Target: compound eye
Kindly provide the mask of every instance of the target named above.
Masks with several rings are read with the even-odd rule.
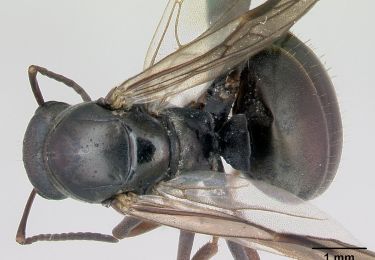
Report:
[[[44,148],[45,141],[56,117],[59,114],[69,106],[68,104],[59,102],[46,102],[37,109],[27,128],[24,138],[23,145],[23,160],[28,177],[38,194],[47,199],[57,200],[66,199],[65,195],[61,193],[51,179],[49,171],[45,168],[43,147]]]

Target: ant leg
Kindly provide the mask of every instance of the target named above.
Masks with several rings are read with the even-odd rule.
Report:
[[[118,242],[118,238],[117,240],[114,236],[97,233],[83,232],[72,233],[50,234],[41,234],[34,236],[30,237],[26,237],[26,227],[29,214],[35,197],[36,193],[35,189],[33,189],[30,195],[26,205],[18,228],[16,237],[16,241],[21,244],[30,244],[39,241],[55,241],[78,240],[90,240],[104,242],[108,242],[113,243]]]
[[[260,260],[260,257],[257,251],[254,249],[246,247],[244,247],[245,252],[248,257],[249,260]]]
[[[179,242],[178,249],[177,260],[190,260],[190,257],[194,240],[195,235],[196,234],[188,231],[180,230]]]
[[[72,80],[63,76],[48,70],[45,68],[38,66],[34,65],[30,65],[28,69],[29,80],[31,85],[32,90],[36,100],[39,105],[39,106],[44,104],[44,99],[40,90],[38,82],[36,77],[38,72],[39,73],[50,78],[62,83],[76,91],[76,93],[80,95],[84,102],[85,101],[91,101],[90,97],[82,87]]]
[[[118,239],[124,239],[122,238],[137,236],[150,231],[160,226],[160,225],[145,221],[130,216],[126,216],[112,231],[113,236],[117,238]]]
[[[213,237],[212,241],[207,243],[197,251],[195,255],[193,256],[192,260],[207,260],[211,258],[217,253],[218,249],[218,237]]]
[[[244,247],[241,245],[231,241],[228,240],[226,241],[232,255],[235,260],[260,260],[260,258],[256,250],[250,248]]]

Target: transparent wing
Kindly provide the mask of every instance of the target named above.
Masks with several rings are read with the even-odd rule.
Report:
[[[138,75],[126,81],[111,91],[106,98],[107,103],[114,109],[129,108],[134,104],[147,103],[166,98],[215,78],[269,45],[289,30],[289,28],[315,4],[318,0],[269,0],[263,4],[228,22],[218,22],[190,43],[181,47],[175,52],[167,56]]]
[[[249,179],[240,174],[229,174],[207,171],[199,171],[184,174],[172,180],[158,185],[155,191],[155,195],[149,195],[129,197],[121,195],[115,200],[113,206],[119,211],[139,218],[189,231],[223,237],[241,244],[246,247],[267,251],[299,259],[325,259],[324,254],[343,254],[339,250],[331,249],[311,249],[326,247],[347,247],[360,246],[358,242],[341,226],[324,213],[305,201],[286,191],[262,182]],[[375,253],[367,250],[345,250],[345,254],[353,255],[360,259],[375,259]]]
[[[159,23],[149,47],[144,64],[144,70],[153,65],[168,55],[187,45],[211,27],[219,28],[249,10],[251,0],[186,0],[182,1],[178,0],[170,0]],[[198,99],[206,90],[211,83],[207,82],[189,91],[185,92],[168,99],[168,103],[182,107]],[[158,108],[163,106],[160,101],[153,104],[149,104],[149,108],[153,106]],[[206,44],[211,44],[207,40]]]
[[[163,58],[179,49],[183,46],[188,44],[211,27],[220,27],[249,10],[251,0],[182,0],[169,0],[152,40],[145,58],[144,69],[146,69],[158,62]]]

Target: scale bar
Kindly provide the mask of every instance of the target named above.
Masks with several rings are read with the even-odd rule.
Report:
[[[318,250],[330,249],[339,250],[367,250],[367,248],[365,247],[314,247],[311,249]]]

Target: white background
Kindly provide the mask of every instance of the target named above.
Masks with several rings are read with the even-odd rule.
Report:
[[[153,32],[164,8],[166,0],[140,1],[119,1],[68,0],[60,1],[43,0],[25,1],[8,1],[0,0],[0,35],[1,135],[1,177],[0,258],[5,259],[137,259],[175,259],[178,232],[170,228],[162,228],[137,238],[124,240],[115,245],[92,242],[81,242],[39,243],[28,246],[19,246],[14,240],[16,230],[26,200],[32,187],[27,179],[22,161],[22,142],[24,131],[37,106],[30,89],[26,71],[29,64],[37,64],[70,77],[83,86],[94,99],[105,96],[109,89],[142,69],[143,59]],[[375,119],[373,114],[375,110],[374,33],[374,18],[375,2],[371,0],[352,1],[330,0],[320,2],[293,29],[302,40],[310,39],[318,55],[325,55],[322,59],[330,67],[341,107],[344,127],[344,148],[342,162],[335,180],[328,191],[313,202],[340,222],[366,246],[375,250],[374,221],[375,176],[374,171]],[[68,200],[57,202],[43,200],[38,198],[32,211],[28,230],[29,234],[52,232],[89,231],[108,233],[122,217],[111,209]],[[51,99],[78,103],[79,99],[73,92],[50,80],[39,79],[46,100]],[[216,259],[229,259],[228,251],[222,243]],[[197,240],[196,249],[209,238],[202,236]],[[263,259],[283,259],[266,255]]]

